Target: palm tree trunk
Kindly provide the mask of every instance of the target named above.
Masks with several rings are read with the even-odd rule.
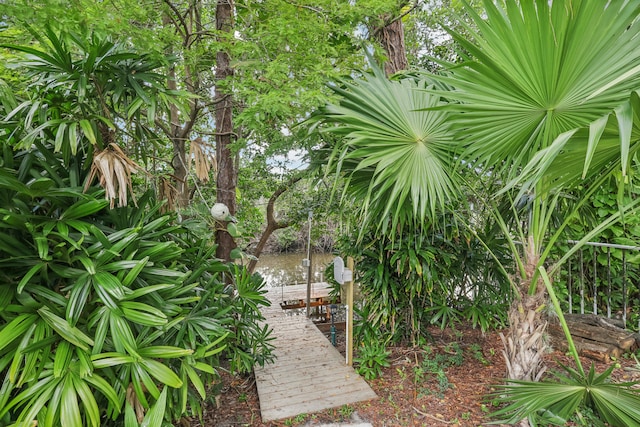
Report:
[[[540,256],[536,253],[532,236],[525,246],[525,276],[519,283],[520,296],[512,302],[508,318],[510,326],[506,337],[501,334],[504,346],[503,354],[507,365],[507,375],[508,379],[538,381],[546,370],[543,357],[548,348],[545,338],[547,323],[543,316],[543,309],[546,304],[546,288],[539,278],[534,292],[530,293],[531,284],[534,278]]]
[[[501,333],[502,340],[505,347],[503,351],[507,366],[507,375],[509,379],[536,381],[540,379],[546,368],[542,357],[548,348],[544,336],[547,324],[542,318],[541,310],[542,306],[539,302],[539,296],[524,294],[521,299],[513,303],[509,313],[510,326],[506,337]]]

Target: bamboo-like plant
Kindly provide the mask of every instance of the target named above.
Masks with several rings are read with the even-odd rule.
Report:
[[[28,28],[38,44],[32,45],[1,45],[25,55],[20,64],[25,69],[31,85],[28,97],[6,111],[1,121],[14,125],[9,137],[14,147],[28,149],[35,142],[51,134],[55,152],[61,152],[67,161],[79,152],[87,155],[87,161],[93,164],[92,174],[88,176],[87,187],[91,186],[96,176],[105,190],[105,196],[113,206],[117,199],[121,207],[127,204],[127,190],[131,189],[131,173],[138,170],[128,152],[136,150],[144,159],[145,151],[139,147],[158,139],[153,132],[154,121],[173,106],[181,106],[179,101],[186,96],[184,92],[167,90],[165,77],[160,72],[165,63],[150,56],[127,50],[123,44],[115,43],[108,37],[97,33],[79,34],[53,31],[49,26],[39,31]],[[128,141],[135,141],[130,150],[125,150]]]
[[[193,220],[178,224],[174,214],[160,214],[161,206],[150,191],[141,196],[137,207],[127,206],[127,187],[131,193],[131,174],[136,165],[119,147],[130,136],[126,131],[140,132],[145,121],[154,121],[155,109],[171,101],[173,96],[162,89],[164,77],[153,72],[160,63],[122,49],[102,37],[86,39],[70,34],[60,36],[47,29],[38,39],[41,47],[10,46],[29,55],[34,91],[32,97],[21,102],[1,84],[0,134],[6,137],[0,148],[0,299],[0,425],[91,426],[114,425],[159,427],[185,415],[200,415],[223,351],[232,362],[232,369],[243,372],[270,358],[269,327],[260,325],[260,306],[268,303],[262,294],[262,280],[233,269],[234,291],[222,276],[230,268],[215,257],[215,247],[207,236],[190,230]],[[105,192],[90,183],[99,174]],[[117,197],[121,208],[110,208]]]
[[[36,151],[14,153],[6,148],[2,162],[6,167],[0,169],[0,214],[4,217],[0,227],[0,418],[5,426],[55,425],[84,426],[118,425],[159,427],[186,414],[201,415],[209,384],[216,379],[222,354],[234,361],[233,370],[242,372],[270,358],[269,328],[260,324],[260,306],[269,303],[262,294],[262,279],[234,270],[235,292],[222,277],[230,268],[215,257],[215,246],[207,239],[189,231],[188,224],[178,225],[173,215],[159,214],[160,206],[149,193],[140,198],[139,206],[111,210],[95,186],[84,195],[79,185],[67,186],[82,173],[78,162],[67,168],[43,145]]]

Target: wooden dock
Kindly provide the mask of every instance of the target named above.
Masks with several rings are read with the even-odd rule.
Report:
[[[280,302],[302,299],[306,299],[306,285],[297,285],[271,289],[267,295],[273,305],[262,310],[267,323],[273,330],[276,361],[263,367],[255,366],[255,375],[263,422],[293,417],[358,402],[378,398],[372,389],[352,368],[346,365],[344,357],[333,347],[329,341],[305,315],[288,315],[280,307]],[[312,298],[328,297],[329,288],[326,282],[312,285]]]

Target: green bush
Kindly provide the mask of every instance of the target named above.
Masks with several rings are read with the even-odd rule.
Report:
[[[118,154],[125,141],[144,158],[146,144],[157,139],[149,125],[171,106],[180,108],[179,92],[167,90],[160,68],[164,62],[132,51],[100,34],[59,34],[47,27],[32,33],[39,44],[9,47],[31,56],[21,64],[29,78],[29,90],[21,100],[0,82],[0,329],[0,426],[139,426],[158,427],[186,415],[202,413],[202,402],[210,391],[214,391],[218,367],[227,362],[235,372],[247,372],[254,362],[263,363],[270,358],[269,330],[259,325],[261,306],[266,304],[262,280],[216,259],[211,233],[201,232],[212,227],[194,221],[179,223],[176,215],[160,213],[161,206],[150,191],[139,198],[137,205],[110,210],[103,190],[82,188],[94,178],[95,161],[110,163],[100,178],[111,202],[126,205],[127,195],[134,192],[129,179],[131,161]],[[111,157],[93,157],[100,150],[112,150]]]
[[[64,165],[45,145],[38,150],[14,154],[5,148],[0,171],[0,381],[0,426],[37,424],[46,426],[159,425],[189,414],[201,414],[203,401],[212,387],[223,359],[229,359],[233,370],[247,372],[255,361],[263,363],[270,358],[269,329],[258,325],[260,306],[267,304],[260,278],[214,258],[215,248],[206,237],[189,232],[196,224],[178,224],[175,215],[158,213],[160,206],[149,192],[139,199],[137,207],[109,209],[100,189],[84,194],[78,184],[83,171],[74,160]]]
[[[386,349],[383,343],[376,341],[367,341],[358,348],[357,355],[354,359],[357,365],[356,371],[366,379],[369,380],[376,379],[382,375],[382,368],[390,366],[389,358],[390,354]]]
[[[365,235],[360,242],[345,238],[340,242],[341,254],[353,256],[356,261],[356,272],[366,311],[361,314],[369,327],[396,342],[409,341],[415,344],[427,335],[426,325],[437,324],[444,328],[464,320],[473,326],[486,330],[504,323],[507,305],[511,295],[506,281],[498,270],[494,259],[489,256],[477,237],[464,234],[462,230],[453,227],[443,230],[425,223],[420,226],[406,226],[396,235],[388,236],[372,233]],[[498,256],[503,257],[504,243],[498,239],[491,241],[492,249]]]

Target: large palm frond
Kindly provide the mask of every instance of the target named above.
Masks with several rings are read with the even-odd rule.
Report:
[[[524,418],[531,417],[546,425],[551,422],[555,425],[565,425],[567,421],[581,405],[592,407],[599,416],[610,425],[621,426],[639,425],[640,419],[640,410],[637,405],[640,394],[631,383],[613,383],[609,381],[613,367],[600,374],[596,373],[593,364],[588,373],[582,373],[568,367],[561,365],[566,371],[565,375],[556,372],[555,381],[532,382],[522,381],[511,381],[506,385],[500,386],[493,395],[500,403],[509,403],[491,415],[495,417],[507,417],[494,423],[506,423],[513,424]]]
[[[431,95],[425,92],[430,84],[409,79],[390,81],[379,68],[374,67],[374,73],[356,82],[346,82],[332,89],[341,97],[339,104],[329,105],[321,111],[320,120],[334,125],[323,130],[340,137],[329,157],[330,170],[346,178],[345,196],[354,198],[361,207],[365,220],[375,226],[384,228],[397,225],[412,219],[423,219],[428,215],[434,216],[455,194],[456,178],[450,167],[454,144],[445,111],[424,111],[441,105],[439,96]]]
[[[509,179],[517,178],[526,164],[555,141],[560,145],[569,140],[575,130],[591,126],[588,160],[592,154],[605,155],[615,152],[625,165],[628,160],[631,110],[621,106],[627,102],[632,91],[639,87],[640,65],[639,23],[640,1],[617,0],[598,2],[583,0],[526,1],[508,0],[498,5],[485,0],[486,18],[481,17],[468,8],[478,28],[477,32],[470,28],[475,40],[469,41],[457,34],[452,35],[474,57],[461,66],[451,67],[450,76],[443,79],[455,88],[448,96],[460,102],[450,107],[460,114],[454,116],[464,140],[465,158],[473,159],[485,168],[504,172]],[[617,150],[609,148],[595,149],[607,120],[601,118],[615,111],[620,127]],[[562,173],[566,175],[568,166],[582,172],[585,160],[556,166],[565,169]],[[601,165],[607,162],[600,158],[595,164]]]
[[[536,154],[531,161],[523,170],[521,181],[525,184],[525,188],[544,179],[552,185],[559,187],[563,187],[589,175],[620,173],[625,174],[630,171],[629,166],[640,149],[640,98],[638,92],[632,92],[631,96],[620,107],[590,124],[590,126],[569,131],[559,137],[547,148]],[[626,180],[619,180],[622,185]],[[517,181],[511,181],[512,186]]]

